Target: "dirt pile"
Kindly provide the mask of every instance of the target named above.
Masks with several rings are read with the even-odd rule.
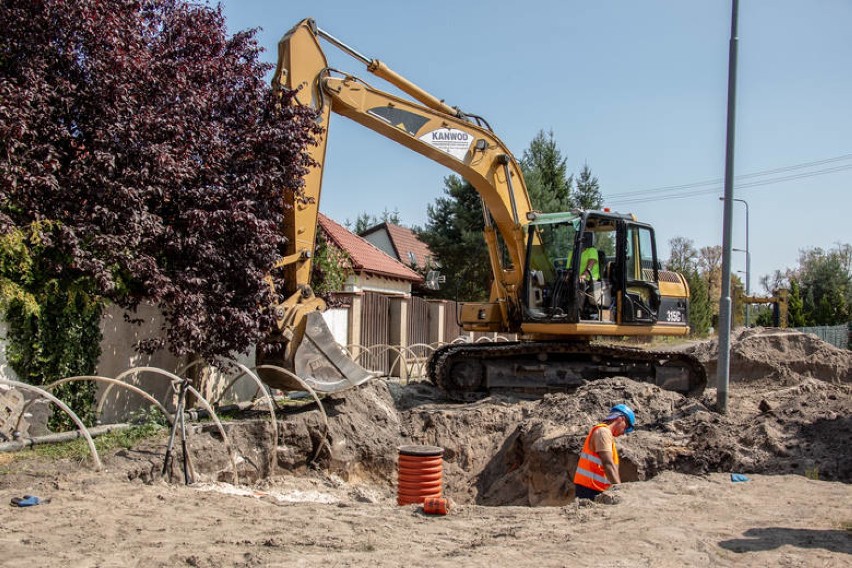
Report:
[[[777,385],[794,385],[807,378],[815,378],[829,382],[842,383],[852,383],[852,358],[849,350],[843,350],[821,340],[817,336],[792,330],[759,327],[755,328],[739,328],[732,333],[730,355],[731,382],[770,381]],[[700,359],[707,369],[710,385],[715,384],[718,355],[718,341],[714,339],[692,345],[684,349]]]
[[[357,389],[324,400],[328,426],[315,408],[281,419],[277,448],[270,454],[272,427],[261,418],[244,425],[232,423],[230,436],[240,455],[240,478],[250,480],[283,473],[303,473],[313,466],[348,481],[371,483],[394,491],[398,446],[416,444],[444,447],[445,493],[458,502],[488,505],[564,505],[574,498],[570,478],[589,427],[603,418],[612,405],[624,401],[636,409],[637,431],[619,440],[624,481],[647,480],[667,471],[691,474],[730,473],[796,474],[826,480],[852,482],[852,417],[848,415],[852,391],[852,354],[807,335],[788,331],[754,329],[734,334],[728,413],[716,413],[716,389],[708,389],[699,400],[620,377],[590,383],[571,394],[553,394],[536,400],[494,395],[466,405],[446,400],[438,390],[423,382],[403,386],[375,380]],[[208,477],[230,482],[228,463],[215,430],[209,427],[191,440],[197,470]],[[716,341],[710,340],[687,347],[705,363],[711,376],[715,376]],[[130,477],[151,475],[157,464],[143,465]]]

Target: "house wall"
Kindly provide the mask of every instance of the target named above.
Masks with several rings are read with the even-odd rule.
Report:
[[[332,308],[325,311],[322,315],[325,322],[336,342],[342,346],[346,346],[350,343],[349,338],[349,309],[345,308]]]
[[[95,375],[111,378],[116,378],[122,373],[132,368],[141,366],[163,369],[173,373],[177,371],[180,364],[179,359],[164,350],[149,355],[136,353],[134,345],[139,341],[156,337],[160,334],[165,320],[157,309],[151,306],[141,305],[133,317],[142,321],[140,325],[131,324],[123,320],[124,310],[113,305],[106,308],[101,324],[102,339],[101,344],[101,354]],[[97,400],[102,404],[103,412],[101,421],[105,423],[123,422],[131,412],[147,407],[149,403],[129,390],[98,383]],[[164,404],[171,411],[175,403],[169,379],[165,376],[149,372],[143,372],[128,378],[127,382],[142,389]]]
[[[404,263],[407,263],[407,259],[399,259],[388,234],[384,229],[380,231],[375,231],[364,237],[363,238],[384,252],[392,258],[399,260]]]
[[[373,292],[377,292],[390,295],[410,295],[411,291],[411,282],[407,281],[386,278],[381,276],[364,273],[358,273],[349,276],[344,286],[344,291],[351,293],[359,293],[367,291]]]

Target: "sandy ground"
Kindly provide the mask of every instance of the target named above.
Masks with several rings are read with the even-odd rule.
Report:
[[[852,353],[833,348],[809,336],[769,330],[753,330],[737,335],[732,350],[732,380],[728,413],[714,412],[715,390],[696,400],[623,378],[596,381],[572,393],[526,400],[497,395],[462,404],[446,400],[429,384],[397,385],[377,381],[324,401],[325,417],[316,408],[280,417],[275,431],[262,413],[228,424],[228,434],[238,460],[239,485],[230,484],[234,475],[223,440],[210,425],[191,428],[188,441],[197,483],[184,486],[176,467],[171,485],[160,479],[165,439],[102,457],[106,470],[95,472],[90,461],[71,463],[0,455],[0,566],[110,567],[115,566],[515,566],[852,566]],[[619,440],[623,480],[612,504],[574,502],[570,476],[589,426],[599,420],[613,402],[628,401],[637,412],[637,431]],[[396,506],[396,448],[412,443],[444,447],[444,492],[454,502],[448,516],[427,516],[418,505]],[[711,370],[716,361],[713,341],[688,346]],[[50,501],[30,508],[12,507],[9,500],[28,494]],[[732,482],[731,473],[745,473],[749,481]]]
[[[0,566],[122,567],[127,566],[173,567],[276,566],[656,566],[847,566],[852,564],[852,489],[848,484],[810,480],[801,476],[752,475],[748,482],[732,483],[726,474],[695,476],[667,472],[649,481],[624,484],[617,493],[622,500],[615,505],[573,503],[560,507],[492,507],[456,504],[447,516],[425,516],[417,505],[397,507],[393,495],[381,494],[373,487],[361,487],[308,477],[290,478],[249,494],[239,494],[228,484],[171,485],[159,482],[150,485],[118,479],[115,475],[80,471],[48,479],[34,472],[29,486],[17,490],[51,498],[50,503],[30,508],[0,508]],[[6,503],[15,493],[6,485],[0,491]]]

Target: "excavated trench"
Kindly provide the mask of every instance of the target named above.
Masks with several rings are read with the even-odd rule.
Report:
[[[323,401],[328,426],[316,406],[279,417],[277,441],[268,417],[248,416],[225,424],[238,456],[238,474],[242,484],[283,476],[300,476],[316,470],[354,484],[369,486],[389,500],[394,496],[399,446],[434,445],[444,449],[444,494],[459,503],[473,503],[489,506],[560,506],[573,500],[572,473],[588,429],[615,403],[626,402],[637,411],[637,431],[618,440],[623,481],[647,480],[666,470],[699,475],[710,472],[795,474],[852,483],[852,457],[847,450],[852,440],[852,418],[847,414],[852,392],[852,354],[802,334],[772,330],[750,330],[736,336],[732,348],[732,375],[728,413],[715,413],[716,391],[710,388],[701,399],[691,399],[622,377],[589,383],[573,394],[555,394],[536,399],[494,396],[463,404],[444,399],[439,391],[424,382],[402,385],[378,380]],[[189,432],[191,462],[199,479],[233,481],[231,467],[219,433],[211,426],[200,426]],[[709,367],[715,366],[715,343],[710,340],[687,347]],[[132,476],[145,477],[152,473],[141,466]],[[181,479],[176,463],[174,479]]]

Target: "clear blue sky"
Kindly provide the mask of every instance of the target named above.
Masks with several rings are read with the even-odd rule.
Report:
[[[668,240],[679,235],[692,239],[697,247],[721,244],[727,79],[731,2],[727,0],[604,0],[597,2],[570,0],[493,0],[406,2],[398,0],[326,1],[226,0],[223,4],[230,31],[257,27],[266,60],[274,63],[279,37],[303,17],[314,17],[319,26],[369,57],[376,58],[451,105],[485,117],[518,158],[539,130],[551,130],[573,173],[587,163],[600,182],[606,205],[655,225],[661,257],[668,258]],[[748,201],[752,291],[760,291],[759,276],[797,265],[798,250],[852,242],[852,6],[849,0],[740,0],[739,65],[735,174],[745,175],[734,197]],[[443,194],[443,178],[451,172],[340,116],[332,119],[321,210],[339,221],[354,220],[359,212],[399,211],[403,225],[424,225],[427,205]],[[327,46],[330,64],[382,86],[360,63]],[[734,202],[733,247],[746,248],[746,207]],[[732,270],[745,270],[745,254],[733,252]],[[687,186],[662,192],[660,187]]]

